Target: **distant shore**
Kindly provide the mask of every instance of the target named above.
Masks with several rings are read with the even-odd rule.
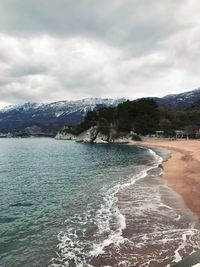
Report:
[[[167,181],[169,186],[175,191],[182,196],[188,208],[189,208],[200,218],[200,165],[200,141],[186,140],[182,141],[165,141],[154,141],[136,142],[133,144],[137,145],[154,148],[155,147],[166,148],[171,151],[171,159],[164,163],[164,177]]]

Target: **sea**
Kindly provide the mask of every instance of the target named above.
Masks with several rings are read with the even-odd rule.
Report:
[[[92,144],[82,144],[71,141],[57,140],[49,138],[15,138],[11,139],[0,139],[0,267],[109,267],[165,267],[200,249],[200,235],[198,219],[185,205],[181,197],[171,190],[163,177],[163,162],[170,157],[170,151],[158,149],[154,150],[130,145]]]

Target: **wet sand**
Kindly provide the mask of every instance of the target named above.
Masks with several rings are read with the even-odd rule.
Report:
[[[171,157],[168,161],[164,162],[164,176],[166,180],[162,179],[163,175],[162,165],[151,169],[145,177],[141,178],[131,185],[123,188],[117,194],[117,204],[121,213],[126,219],[126,227],[122,232],[123,242],[117,245],[113,243],[105,248],[103,253],[92,259],[91,264],[96,267],[109,266],[117,267],[121,266],[125,267],[129,266],[134,267],[168,267],[200,249],[200,239],[198,218],[196,214],[200,215],[199,203],[200,197],[200,184],[199,180],[200,162],[200,157],[199,152],[200,146],[200,142],[194,141],[165,141],[160,142],[134,142],[133,145],[143,146],[153,148],[165,148],[171,151]]]
[[[126,227],[122,232],[122,242],[117,244],[113,243],[104,248],[104,252],[91,260],[91,264],[96,267],[108,266],[119,267],[168,267],[195,252],[200,250],[200,226],[198,221],[200,214],[200,141],[150,141],[148,142],[132,142],[133,145],[155,148],[168,158],[168,153],[162,152],[158,148],[165,148],[171,152],[171,158],[167,161],[163,163],[164,173],[161,165],[157,165],[144,176],[131,185],[120,189],[116,196],[118,208],[125,219]],[[163,175],[165,179],[162,179]]]
[[[187,140],[183,141],[150,141],[140,142],[134,143],[141,146],[168,148],[171,152],[171,159],[164,163],[164,177],[167,181],[169,186],[175,191],[182,196],[188,208],[190,208],[200,219],[200,141],[194,141]]]

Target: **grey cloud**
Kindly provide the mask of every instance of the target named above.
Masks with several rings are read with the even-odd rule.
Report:
[[[100,0],[79,0],[78,2],[73,0],[50,0],[46,1],[34,0],[23,1],[19,0],[2,0],[0,6],[0,31],[12,34],[29,36],[32,35],[47,34],[66,37],[73,36],[90,36],[98,39],[102,39],[115,45],[124,46],[132,50],[132,53],[136,54],[154,48],[162,39],[176,31],[183,26],[177,19],[177,9],[181,3],[182,6],[186,0],[178,1],[166,0],[164,4],[159,0],[139,0]]]
[[[9,60],[8,54],[7,56],[3,51],[0,51],[0,61],[4,63],[7,63]]]
[[[47,73],[48,69],[48,67],[47,66],[43,66],[31,65],[25,64],[27,65],[18,66],[14,66],[14,68],[9,71],[8,76],[10,76],[14,78],[19,77],[30,76],[35,75],[39,75]]]
[[[14,90],[12,86],[9,87],[11,88],[6,88],[2,89],[2,88],[0,89],[1,93],[1,97],[0,102],[5,102],[3,101],[14,104],[23,103],[31,100],[31,102],[34,102],[35,100],[30,92],[27,92],[25,95],[24,92],[21,90]]]
[[[7,85],[11,83],[11,79],[6,78],[8,79],[2,78],[0,80],[0,87]]]
[[[107,89],[107,84],[104,77],[101,73],[101,72],[96,75],[93,73],[86,71],[83,70],[82,72],[78,72],[71,76],[67,76],[67,74],[65,79],[60,79],[61,86],[62,90],[70,90],[71,93],[76,94],[76,95],[80,93],[80,91],[84,92],[85,96],[90,96],[95,94],[96,97],[106,95]]]
[[[175,92],[174,87],[178,91],[199,87],[200,70],[199,66],[200,58],[199,48],[200,36],[200,21],[198,12],[200,5],[197,1],[183,0],[89,0],[0,0],[0,87],[1,101],[15,103],[25,101],[49,101],[79,98],[91,96],[126,97],[132,98],[153,95],[162,95]]]

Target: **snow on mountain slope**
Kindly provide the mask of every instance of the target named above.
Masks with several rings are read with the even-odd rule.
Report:
[[[5,107],[4,109],[0,110],[0,133],[6,133],[10,132],[16,134],[16,133],[23,136],[32,134],[37,128],[37,136],[40,128],[41,132],[41,135],[55,135],[57,131],[65,125],[76,125],[83,121],[84,117],[88,111],[104,107],[112,106],[116,106],[120,103],[124,102],[127,99],[91,98],[86,98],[86,99],[74,101],[60,101],[46,104],[42,103],[31,103],[29,102],[22,105],[17,105]],[[196,89],[185,93],[173,95],[168,95],[162,98],[153,98],[159,106],[169,108],[173,110],[181,110],[192,106],[195,102],[200,101],[200,89]]]
[[[168,95],[162,98],[155,98],[159,106],[165,107],[169,108],[173,110],[183,110],[183,109],[191,107],[194,103],[200,100],[200,89],[196,89],[191,91],[179,94]]]
[[[46,133],[55,134],[64,124],[72,125],[76,125],[83,121],[84,117],[88,111],[103,107],[111,106],[115,106],[125,101],[125,99],[91,98],[86,98],[86,99],[74,101],[60,101],[46,104],[42,103],[31,103],[29,102],[22,105],[18,105],[8,106],[1,110],[0,111],[0,132],[9,132],[14,133],[19,132],[23,134],[25,129],[30,129],[30,127],[36,126],[41,128],[41,133],[48,134]]]
[[[73,109],[74,110],[87,108],[92,109],[96,108],[97,105],[110,106],[115,106],[120,103],[121,103],[126,100],[124,98],[120,99],[110,99],[104,98],[106,99],[100,98],[86,98],[86,99],[74,101],[60,101],[46,104],[38,103],[34,103],[28,102],[24,104],[20,105],[10,105],[0,110],[0,113],[6,113],[14,110],[19,111],[25,111],[36,110],[45,111],[49,110],[56,111],[64,111],[69,109]]]

